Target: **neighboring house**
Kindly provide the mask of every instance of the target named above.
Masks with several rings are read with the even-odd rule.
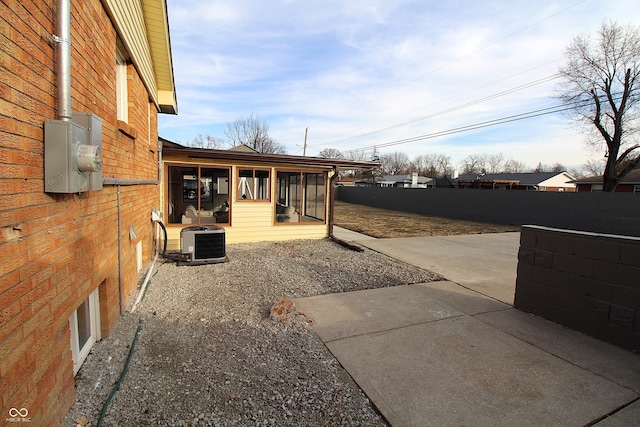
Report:
[[[393,175],[386,175],[376,181],[376,185],[382,187],[411,188],[431,188],[435,187],[435,181],[431,178],[420,176],[414,173],[415,174]]]
[[[354,186],[359,187],[374,187],[372,186],[388,188],[392,187],[395,188],[431,188],[435,187],[435,181],[431,178],[420,176],[414,173],[415,174],[391,175],[387,175],[375,178],[366,178],[357,180],[354,182]]]
[[[163,140],[163,197],[162,204],[163,222],[167,230],[168,250],[180,250],[180,233],[183,228],[194,225],[216,225],[224,228],[226,243],[301,239],[316,239],[328,237],[331,233],[333,188],[340,169],[363,169],[377,167],[376,163],[275,154],[265,154],[243,149],[220,150],[189,148]]]
[[[160,208],[159,167],[161,162],[157,134],[158,113],[177,114],[165,0],[145,1],[113,0],[53,1],[3,2],[0,6],[0,25],[2,29],[0,136],[0,339],[0,412],[6,423],[17,410],[27,414],[33,425],[60,425],[69,407],[74,404],[74,376],[96,340],[109,334],[138,284],[138,273],[153,256],[151,216],[153,208]]]
[[[336,185],[339,186],[350,187],[354,187],[359,178],[347,177],[341,177],[337,179]]]
[[[460,188],[468,188],[498,190],[548,191],[549,192],[575,192],[574,178],[566,172],[533,172],[531,173],[506,173],[484,174],[464,174],[453,180],[455,187]]]
[[[635,169],[628,174],[619,182],[614,191],[615,192],[640,193],[640,169]],[[601,176],[584,178],[573,181],[577,187],[577,191],[582,192],[602,191],[603,187],[603,177]]]

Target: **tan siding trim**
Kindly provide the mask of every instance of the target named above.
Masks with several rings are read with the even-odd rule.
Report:
[[[254,226],[244,227],[224,226],[226,243],[229,244],[271,241],[302,240],[309,240],[322,239],[328,237],[328,227],[326,224],[314,225],[305,225],[307,224],[284,227],[259,227]],[[183,227],[171,226],[167,228],[167,251],[178,251],[180,248],[180,232]]]
[[[121,39],[142,79],[152,100],[159,111],[161,106],[165,106],[164,110],[173,110],[177,111],[168,26],[165,1],[117,0],[102,0]]]

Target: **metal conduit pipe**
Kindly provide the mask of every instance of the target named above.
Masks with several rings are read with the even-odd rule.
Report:
[[[153,180],[137,180],[113,178],[103,178],[103,185],[112,185],[116,186],[117,192],[117,203],[118,253],[118,271],[119,293],[119,305],[120,315],[123,311],[123,284],[122,261],[122,226],[121,203],[121,193],[120,188],[124,185],[155,185],[159,184],[159,181]]]
[[[160,184],[160,180],[151,180],[131,179],[109,178],[103,178],[103,185],[125,186],[134,185],[156,185]]]
[[[58,119],[64,121],[71,121],[72,114],[71,107],[71,79],[70,36],[70,0],[59,0],[57,10],[57,27],[58,35],[53,35],[53,40],[58,44],[57,49],[57,74],[58,106]]]
[[[119,312],[121,316],[123,309],[123,285],[122,262],[122,239],[121,232],[122,228],[121,223],[121,211],[120,184],[117,187],[117,222],[118,244],[118,271],[119,293]]]

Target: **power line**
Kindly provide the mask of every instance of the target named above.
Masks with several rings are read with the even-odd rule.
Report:
[[[472,52],[457,58],[439,67],[433,69],[426,73],[404,83],[398,85],[394,88],[379,96],[383,97],[401,88],[424,78],[436,72],[447,68],[452,65],[489,48],[505,40],[531,28],[545,21],[563,13],[587,1],[588,0],[581,0],[557,12],[540,19],[536,21],[486,45]],[[364,104],[368,103],[369,99],[365,101],[361,102],[348,109],[343,111],[342,114],[353,110]]]
[[[402,139],[355,149],[343,151],[345,153],[351,153],[365,151],[393,146],[415,142],[460,133],[508,123],[560,112],[576,108],[588,103],[579,103],[563,104],[523,113],[505,117],[463,126],[447,130],[421,135],[414,137]]]
[[[453,112],[490,100],[539,85],[540,84],[546,83],[558,78],[557,74],[549,76],[512,88],[481,98],[443,110],[416,118],[405,122],[379,129],[353,136],[332,141],[331,143],[336,143],[371,135],[411,124],[431,118]],[[322,145],[328,145],[329,143]]]

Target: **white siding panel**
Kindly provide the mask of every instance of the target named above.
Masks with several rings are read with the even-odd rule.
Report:
[[[142,4],[140,0],[127,1],[115,0],[104,0],[118,33],[129,53],[132,61],[138,70],[145,85],[155,103],[158,104],[158,91],[143,13]]]

